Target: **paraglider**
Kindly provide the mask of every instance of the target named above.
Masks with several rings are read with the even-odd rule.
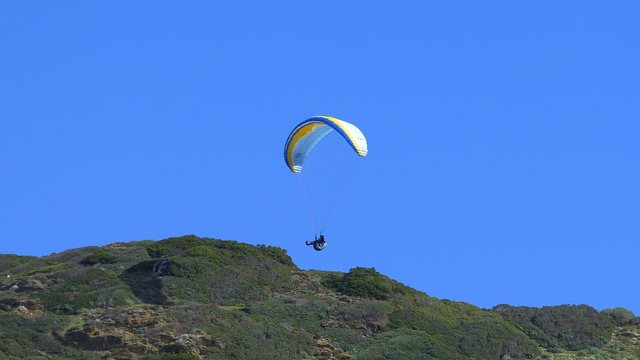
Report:
[[[320,237],[314,236],[314,241],[307,241],[305,242],[307,246],[313,246],[314,250],[319,251],[323,250],[326,247],[327,243],[325,239],[323,234],[320,234]]]
[[[316,145],[326,136],[332,132],[338,133],[351,147],[360,157],[365,157],[368,152],[368,148],[366,138],[360,129],[351,123],[328,116],[314,116],[298,124],[292,131],[285,142],[284,153],[284,159],[287,166],[295,175],[302,171],[305,162]],[[320,237],[314,237],[314,241],[305,241],[306,245],[311,246],[317,251],[321,251],[325,248],[327,243],[320,228]]]

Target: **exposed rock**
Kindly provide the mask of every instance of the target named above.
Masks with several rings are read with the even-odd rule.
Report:
[[[612,338],[617,341],[629,345],[633,345],[640,344],[640,329],[634,327],[626,326],[618,327],[614,332]]]
[[[96,351],[110,351],[119,350],[119,353],[126,357],[126,353],[139,354],[138,355],[158,352],[158,348],[146,341],[146,339],[138,337],[127,331],[118,328],[100,329],[96,325],[88,324],[80,329],[75,328],[69,330],[63,335],[58,335],[59,340],[66,345],[73,346],[80,349]]]
[[[352,358],[346,354],[343,350],[328,339],[323,338],[316,341],[316,351],[315,355],[318,359],[325,360],[346,360]]]
[[[156,341],[164,345],[167,345],[174,342],[177,337],[177,336],[174,332],[168,331],[162,331],[158,333],[157,333],[155,337]]]
[[[164,323],[163,317],[158,314],[156,307],[151,306],[144,307],[118,308],[82,311],[81,315],[85,323],[81,328],[76,327],[68,330],[63,334],[57,334],[58,339],[64,344],[85,350],[100,351],[109,351],[112,359],[130,359],[138,355],[156,353],[163,347],[176,341],[178,335],[169,330],[163,330],[157,327]]]
[[[10,288],[17,292],[32,292],[45,290],[46,287],[39,280],[33,279],[28,278],[26,279],[21,279]]]
[[[208,346],[212,345],[211,337],[207,334],[201,331],[197,331],[192,334],[183,334],[178,337],[174,342],[162,348],[162,352],[177,353],[188,353],[193,355],[200,356],[201,352],[207,348]]]
[[[0,300],[0,310],[8,311],[12,311],[24,316],[29,316],[29,317],[42,315],[44,311],[44,307],[38,300],[26,299],[19,299],[8,298]]]
[[[364,328],[371,334],[372,333],[380,333],[384,332],[388,330],[388,327],[386,323],[382,321],[371,321],[364,324]]]
[[[125,349],[131,353],[141,355],[158,352],[158,348],[150,344],[140,341],[131,341],[133,342],[129,342],[125,343]]]
[[[103,351],[115,349],[123,347],[125,343],[124,339],[120,336],[112,334],[108,334],[94,326],[86,326],[81,329],[71,329],[64,334],[60,339],[64,344],[87,350],[94,350]]]
[[[120,309],[122,308],[111,309],[106,313],[100,317],[100,320],[106,324],[113,325],[119,327],[134,328],[149,327],[163,322],[162,317],[151,307],[143,307],[139,308],[134,308]]]
[[[22,315],[29,316],[31,315],[31,313],[25,306],[21,305],[20,304],[17,308],[16,306],[15,312],[16,312]]]

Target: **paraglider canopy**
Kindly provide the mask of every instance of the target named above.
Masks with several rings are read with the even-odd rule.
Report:
[[[284,153],[285,162],[291,171],[295,173],[300,173],[306,159],[315,146],[330,132],[335,131],[341,135],[349,144],[359,156],[365,157],[368,152],[367,141],[360,129],[351,123],[327,116],[315,116],[304,121],[297,125],[290,134],[285,144]]]

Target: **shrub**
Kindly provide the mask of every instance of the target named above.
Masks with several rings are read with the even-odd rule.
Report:
[[[199,357],[191,354],[183,353],[172,353],[170,354],[165,354],[159,357],[158,360],[198,360],[201,358]]]
[[[441,358],[442,354],[447,355],[445,351],[434,346],[426,333],[421,331],[408,329],[399,329],[378,335],[369,340],[355,355],[353,359],[368,360],[380,360],[387,359],[428,360]],[[452,354],[448,354],[449,358],[459,358]]]
[[[118,261],[117,257],[109,251],[105,249],[98,249],[83,259],[80,263],[84,265],[105,264],[112,264]]]
[[[291,266],[295,266],[290,256],[288,255],[286,250],[278,247],[259,244],[258,247],[264,254],[272,258],[276,261],[284,265]]]
[[[558,347],[574,351],[586,349],[590,347],[601,347],[610,340],[615,323],[610,316],[598,312],[590,306],[584,305],[572,305],[550,306],[540,308],[526,307],[515,307],[502,305],[493,309],[506,319],[512,322],[531,338],[546,348]]]
[[[615,308],[605,309],[601,312],[611,317],[614,322],[618,325],[621,325],[629,323],[633,320],[635,316],[633,312],[621,307],[617,307]]]
[[[146,246],[147,251],[150,257],[155,258],[170,257],[180,255],[192,256],[197,257],[204,256],[216,258],[219,256],[218,248],[224,247],[223,243],[236,243],[232,241],[224,241],[215,239],[201,238],[194,235],[186,235],[186,236],[170,238],[163,240],[151,243]]]
[[[68,304],[60,304],[62,305],[57,305],[53,307],[52,311],[56,314],[63,315],[68,315],[77,313],[76,312],[76,310],[72,305]]]
[[[218,265],[221,261],[220,256],[220,252],[215,247],[203,245],[199,245],[194,247],[187,250],[186,253],[188,256],[199,257],[203,257],[212,262]]]
[[[33,256],[23,256],[4,254],[0,254],[0,272],[3,272],[29,262],[37,262],[39,259]]]
[[[356,267],[351,269],[349,272],[341,276],[334,274],[327,275],[324,280],[324,285],[343,294],[381,300],[388,299],[391,294],[396,293],[404,293],[402,286],[392,281],[386,277],[380,274],[373,268]]]
[[[257,246],[231,241],[203,238],[190,235],[181,237],[167,239],[145,245],[147,252],[154,260],[141,262],[127,269],[121,278],[130,286],[141,300],[157,303],[168,298],[185,299],[224,304],[234,304],[264,298],[271,292],[288,290],[292,285],[290,274],[293,262],[283,249],[266,245]],[[162,279],[157,278],[152,270],[159,258],[168,260]]]

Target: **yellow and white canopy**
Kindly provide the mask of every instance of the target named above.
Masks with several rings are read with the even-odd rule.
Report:
[[[295,173],[299,173],[302,169],[305,160],[316,144],[332,131],[335,131],[342,135],[349,144],[357,153],[360,157],[365,157],[368,151],[366,139],[361,131],[353,124],[328,116],[315,116],[304,121],[296,126],[289,136],[285,144],[284,153],[285,161],[290,170]]]

